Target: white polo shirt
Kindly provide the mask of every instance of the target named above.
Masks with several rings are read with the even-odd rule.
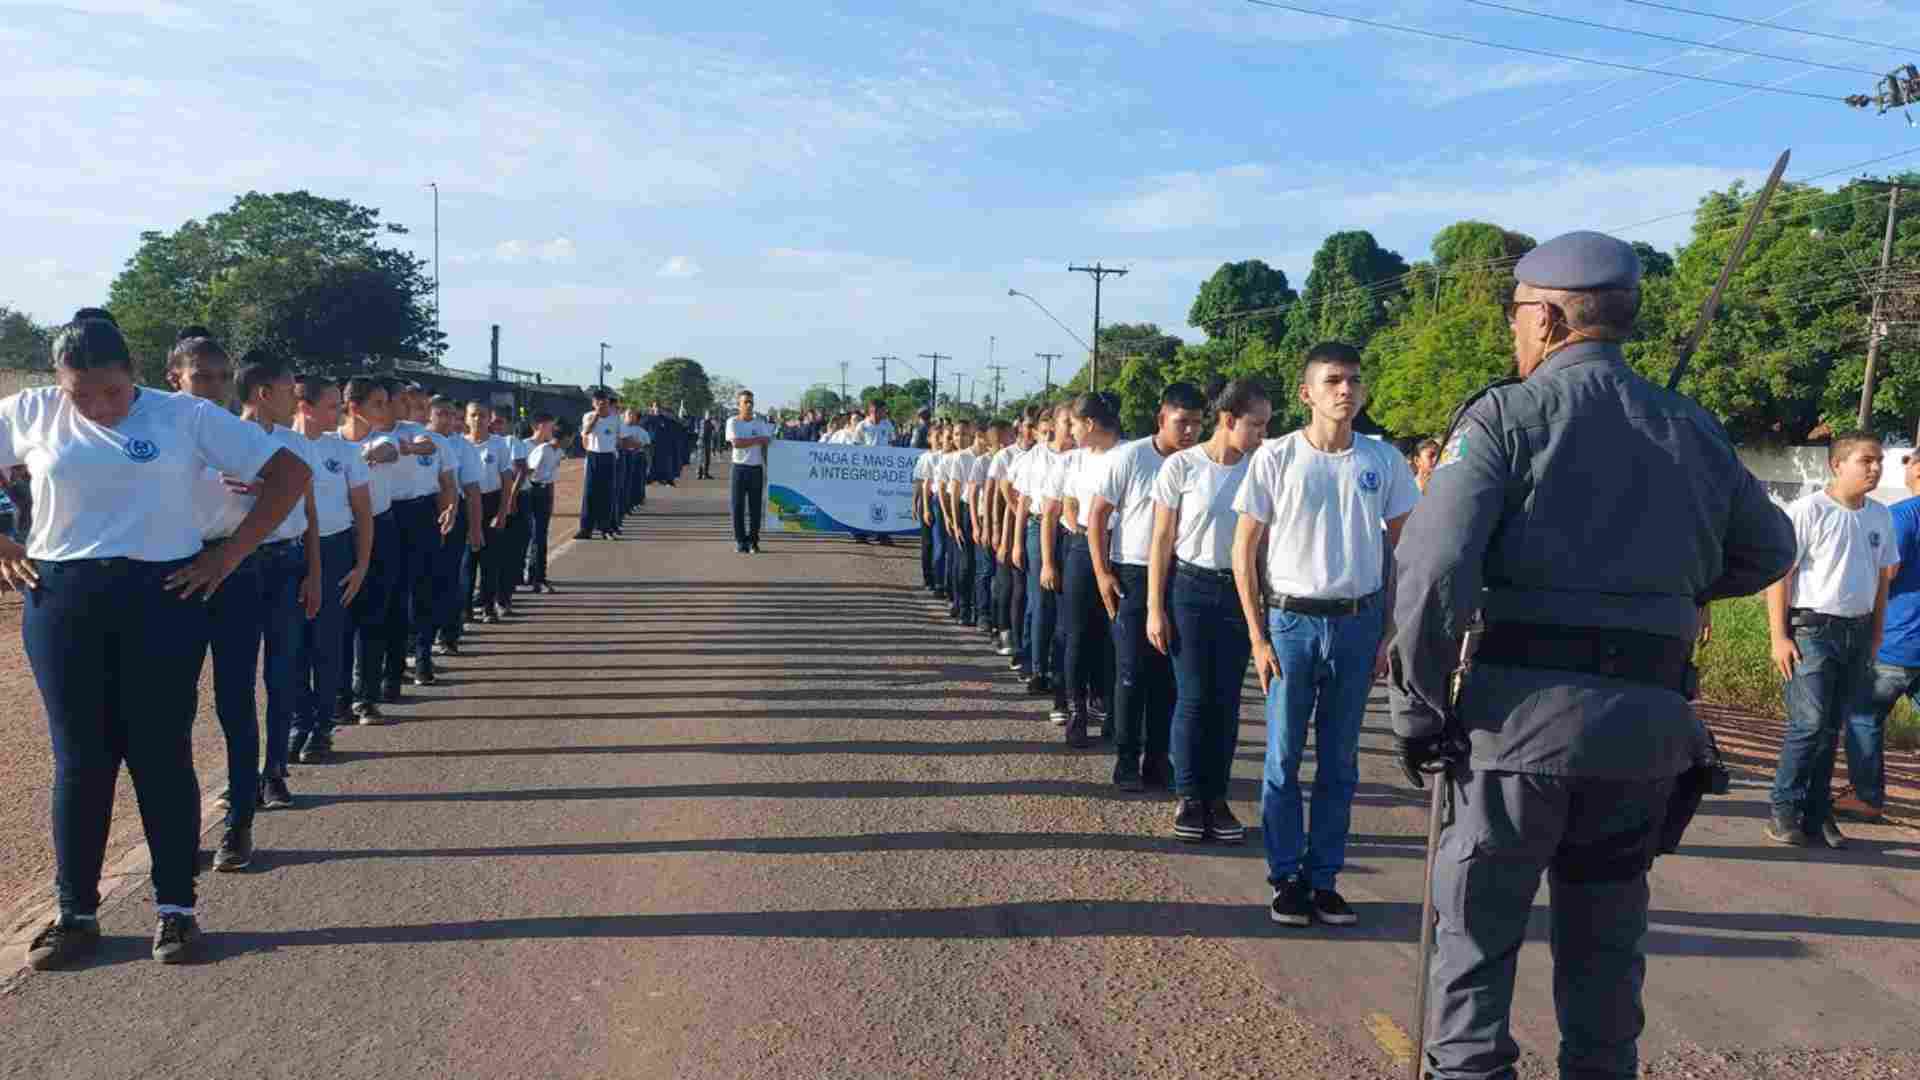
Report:
[[[314,471],[314,492],[319,535],[323,538],[336,535],[354,525],[348,491],[355,488],[370,490],[370,470],[356,446],[347,442],[333,431],[308,439],[310,458]]]
[[[484,484],[486,471],[482,465],[479,448],[463,433],[448,438],[457,462],[456,484],[463,491],[469,485],[479,487]],[[498,479],[496,471],[494,478],[496,485]]]
[[[741,420],[737,415],[728,418],[725,430],[727,441],[765,437],[771,438],[774,432],[771,423],[757,419]],[[745,448],[733,447],[731,455],[731,464],[744,466],[765,466],[767,446],[754,446]]]
[[[1390,444],[1356,434],[1349,449],[1331,454],[1313,448],[1300,430],[1267,442],[1251,455],[1248,470],[1232,509],[1267,525],[1268,584],[1274,594],[1321,599],[1358,599],[1382,588],[1385,523],[1411,512],[1420,495],[1408,462]]]
[[[139,387],[126,418],[111,429],[83,418],[57,386],[28,389],[0,401],[0,468],[24,464],[30,469],[34,514],[26,547],[30,558],[51,561],[116,557],[155,562],[190,558],[202,548],[201,524],[190,510],[193,486],[209,468],[252,478],[282,446],[258,427],[213,404],[187,395]]]
[[[1196,446],[1165,458],[1153,482],[1152,503],[1177,512],[1174,552],[1177,559],[1209,570],[1231,570],[1232,543],[1239,519],[1232,506],[1247,472],[1252,455],[1243,455],[1233,466],[1221,466],[1208,457],[1204,446]]]
[[[239,494],[228,487],[219,470],[207,469],[198,491],[205,493],[209,501],[199,509],[204,516],[204,538],[210,540],[230,538],[257,501],[254,496]],[[304,538],[307,522],[306,501],[303,495],[264,542],[273,543]],[[292,452],[317,472],[321,465],[313,457],[311,440],[288,427],[276,426],[267,436]],[[256,476],[245,478],[251,481],[258,480]]]
[[[434,457],[435,468],[431,471],[434,478],[433,494],[437,495],[439,491],[439,475],[451,475],[458,499],[460,486],[459,469],[460,457],[456,443],[464,441],[460,435],[444,436],[428,428],[425,433],[437,445]]]
[[[965,487],[976,456],[968,448],[948,455],[941,462],[943,486],[943,491],[951,491],[955,496],[957,502],[965,502],[966,491]]]
[[[527,459],[530,477],[533,482],[545,485],[553,483],[559,466],[564,459],[564,451],[552,443],[542,443],[531,450]]]
[[[584,447],[588,453],[611,453],[617,451],[620,433],[624,425],[622,418],[615,412],[603,417],[598,417],[591,412],[583,416],[581,434]]]
[[[897,432],[891,420],[883,418],[877,422],[863,421],[854,433],[852,441],[860,445],[873,446],[891,446]]]
[[[368,463],[369,475],[369,490],[372,512],[376,516],[389,510],[395,497],[395,488],[402,478],[400,470],[407,460],[402,457],[392,462],[377,464]],[[372,432],[364,439],[357,441],[341,435],[342,440],[361,454],[364,462],[367,451],[383,446],[393,446],[397,452],[398,444],[391,434],[383,432]]]
[[[971,465],[968,480],[969,488],[968,503],[978,505],[981,496],[986,493],[985,485],[988,479],[993,460],[994,454],[981,454],[975,456]]]
[[[1796,533],[1797,553],[1789,607],[1849,618],[1871,614],[1877,600],[1881,572],[1900,563],[1900,555],[1890,510],[1870,497],[1859,510],[1846,508],[1822,490],[1800,497],[1786,507]]]
[[[1090,470],[1089,496],[1083,504],[1090,512],[1093,497],[1103,498],[1115,507],[1108,517],[1109,558],[1116,563],[1145,567],[1150,561],[1155,512],[1152,496],[1154,481],[1167,459],[1160,454],[1152,436],[1121,444],[1098,458],[1096,467]]]
[[[442,458],[437,441],[435,453],[426,455],[403,454],[397,466],[400,477],[395,486],[394,497],[396,501],[438,495]],[[398,421],[391,433],[403,450],[408,449],[413,440],[421,436],[433,437],[424,425],[411,421]]]
[[[1011,475],[1016,492],[1037,504],[1041,496],[1040,486],[1057,455],[1048,447],[1043,444],[1037,444],[1023,455],[1013,468]],[[1037,517],[1043,507],[1036,505],[1030,507],[1030,514]]]
[[[511,448],[504,437],[489,434],[485,441],[476,443],[469,437],[466,441],[475,449],[479,464],[479,487],[483,495],[500,491],[502,487],[501,473],[511,471]]]
[[[936,498],[942,493],[942,461],[946,455],[944,451],[929,450],[920,457],[926,464],[925,478],[928,494]]]

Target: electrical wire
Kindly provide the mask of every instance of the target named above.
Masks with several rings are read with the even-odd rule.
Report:
[[[1566,61],[1647,74],[1669,74],[1647,66],[1598,59],[1510,44],[1298,6],[1273,0],[1245,0],[1253,5],[1343,21],[1374,28]],[[1768,87],[1759,84],[1695,75],[1674,75],[1692,81],[1842,104],[1847,103],[1844,96]]]
[[[1831,64],[1807,59],[1762,52],[1582,19],[1485,0],[1463,0],[1472,5],[1616,33],[1635,36],[1698,48],[1702,48],[1765,60],[1799,64],[1810,67],[1879,78],[1886,73]]]
[[[1852,44],[1886,49],[1911,55],[1920,51],[1882,41],[1878,42],[1800,28],[1791,27],[1774,23],[1711,12],[1648,0],[1622,0],[1624,2],[1644,7],[1779,31]]]

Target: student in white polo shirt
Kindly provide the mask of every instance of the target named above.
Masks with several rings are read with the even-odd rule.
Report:
[[[753,417],[754,395],[750,390],[741,389],[736,400],[736,415],[727,419],[726,438],[732,448],[732,466],[730,480],[730,510],[737,550],[741,553],[757,553],[760,549],[759,540],[765,484],[765,469],[773,433],[772,424]]]
[[[945,599],[950,596],[950,574],[949,565],[951,542],[946,529],[943,493],[943,460],[950,451],[951,430],[946,420],[938,421],[930,433],[931,451],[927,454],[926,515],[932,534],[933,549],[931,558],[934,584],[931,591],[936,598]]]
[[[931,449],[924,451],[915,458],[912,476],[914,495],[914,517],[919,526],[921,539],[920,558],[924,587],[929,591],[936,591],[933,517],[931,511],[930,472],[938,456]]]
[[[963,626],[974,626],[976,621],[974,582],[976,552],[970,512],[965,498],[967,485],[976,458],[975,445],[977,441],[974,426],[970,420],[962,419],[955,424],[953,441],[954,451],[942,459],[942,496],[951,546],[949,560],[949,614]]]
[[[612,394],[604,388],[598,388],[592,394],[593,409],[581,417],[580,437],[585,455],[585,491],[582,498],[578,532],[574,539],[591,540],[596,532],[611,539],[618,525],[615,510],[617,472],[620,464],[618,452],[624,420],[614,410]]]
[[[1168,750],[1173,704],[1173,678],[1169,659],[1148,642],[1149,572],[1155,512],[1151,491],[1165,460],[1192,447],[1205,420],[1206,402],[1198,389],[1186,382],[1173,382],[1161,393],[1155,433],[1114,449],[1096,475],[1091,501],[1084,513],[1094,574],[1103,606],[1109,615],[1115,663],[1111,704],[1116,754],[1113,780],[1123,791],[1143,791],[1150,784],[1163,789],[1172,786]],[[1239,842],[1243,835],[1223,838]]]
[[[1069,456],[1057,486],[1062,503],[1061,520],[1071,533],[1061,581],[1060,618],[1064,680],[1069,712],[1065,735],[1068,746],[1081,747],[1089,744],[1088,724],[1098,718],[1102,739],[1112,735],[1109,717],[1099,716],[1097,702],[1110,702],[1113,684],[1112,641],[1108,615],[1102,600],[1086,527],[1108,456],[1119,443],[1120,423],[1114,400],[1108,394],[1083,394],[1074,402],[1074,431],[1078,449]]]
[[[423,687],[438,684],[433,662],[433,648],[449,599],[449,581],[457,582],[459,562],[464,542],[463,498],[459,483],[459,455],[448,435],[456,432],[457,419],[451,414],[444,423],[436,419],[435,398],[413,385],[406,397],[412,421],[434,446],[431,471],[434,485],[431,527],[418,571],[419,576],[409,598],[408,644],[412,655],[413,685]]]
[[[396,540],[394,554],[397,566],[389,596],[384,640],[386,656],[383,668],[382,700],[387,703],[399,702],[407,662],[415,636],[412,625],[415,609],[430,609],[430,565],[439,540],[444,474],[446,489],[451,491],[452,477],[441,472],[442,456],[439,444],[429,435],[427,426],[413,419],[418,387],[391,376],[381,381],[389,396],[388,420],[382,431],[393,437],[401,456],[394,469],[393,506]]]
[[[1057,639],[1057,584],[1047,578],[1046,567],[1056,559],[1058,523],[1049,493],[1052,476],[1067,453],[1074,449],[1069,406],[1062,405],[1051,408],[1040,420],[1039,440],[1034,451],[1025,458],[1015,484],[1022,497],[1018,511],[1025,534],[1022,555],[1028,582],[1027,608],[1028,694],[1043,696],[1060,691]],[[1058,723],[1066,723],[1064,697],[1056,696]]]
[[[851,428],[848,444],[872,447],[892,447],[895,437],[895,426],[884,414],[884,405],[876,398],[868,401],[866,416]],[[876,541],[882,546],[893,546],[892,536],[885,533],[871,535],[855,529],[852,533],[855,542],[863,544]]]
[[[345,391],[346,411],[339,430],[342,439],[355,448],[369,467],[369,492],[373,522],[373,552],[369,572],[351,608],[348,692],[335,716],[343,722],[350,717],[362,725],[385,724],[386,718],[380,707],[385,692],[386,639],[394,590],[405,587],[399,576],[404,570],[404,551],[393,510],[395,491],[408,477],[400,471],[401,457],[398,440],[386,431],[392,406],[381,379],[357,376],[347,382]]]
[[[137,791],[159,917],[152,954],[163,963],[189,959],[198,941],[195,887],[201,814],[191,743],[198,675],[210,635],[206,599],[286,517],[305,492],[310,470],[298,455],[212,403],[134,385],[132,355],[109,314],[85,308],[54,336],[50,349],[57,386],[27,389],[0,401],[0,469],[25,464],[31,471],[35,511],[27,544],[0,537],[0,584],[23,593],[22,638],[46,712],[54,757],[52,807],[58,917],[31,941],[26,959],[36,969],[69,966],[97,949],[99,889],[118,774],[124,763]],[[256,501],[225,544],[203,551],[200,522],[189,511],[193,487],[208,467],[261,481]]]
[[[530,533],[524,498],[531,443],[521,438],[509,426],[503,408],[495,411],[491,426],[494,436],[504,442],[508,449],[509,474],[503,486],[502,515],[505,523],[502,530],[500,557],[502,578],[497,603],[500,616],[513,617],[512,597],[523,582],[525,559]]]
[[[431,685],[436,681],[431,656],[457,655],[471,593],[470,575],[485,544],[483,503],[480,486],[483,473],[478,451],[464,433],[465,405],[441,395],[433,399],[430,405],[432,432],[453,464],[458,501],[454,520],[436,556],[433,616],[436,642],[416,643],[416,685]],[[429,661],[424,669],[419,664],[420,649],[428,649]],[[422,669],[428,673],[426,681],[419,679]]]
[[[1024,573],[1014,562],[1014,551],[1020,540],[1015,534],[1014,511],[1016,505],[1011,482],[1013,468],[1032,446],[1031,408],[1010,429],[1010,442],[993,459],[989,466],[988,480],[992,495],[996,568],[993,599],[994,623],[1000,632],[996,645],[998,654],[1009,657],[1009,670],[1018,671],[1022,636],[1020,620],[1024,613]]]
[[[507,490],[514,468],[510,444],[492,432],[493,408],[487,402],[468,402],[466,440],[478,453],[480,464],[479,488],[481,493],[484,548],[477,554],[472,579],[476,599],[471,608],[480,612],[480,620],[493,625],[500,621],[498,604],[505,582],[505,570],[502,558],[506,545],[503,539],[508,515]]]
[[[1243,841],[1244,829],[1226,802],[1233,759],[1238,742],[1242,689],[1252,649],[1233,582],[1232,549],[1238,518],[1232,507],[1247,472],[1249,455],[1261,445],[1272,414],[1270,399],[1257,381],[1237,378],[1213,395],[1215,430],[1208,442],[1174,454],[1165,460],[1154,482],[1155,523],[1149,561],[1147,637],[1154,648],[1171,659],[1176,693],[1169,743],[1174,790],[1180,799],[1175,811],[1173,834],[1182,841]]]
[[[534,415],[531,448],[527,458],[526,505],[530,532],[524,575],[532,593],[555,592],[548,579],[547,570],[550,526],[553,507],[553,488],[559,467],[565,456],[564,446],[555,436],[555,419],[551,413],[541,412]]]
[[[1344,862],[1358,773],[1359,736],[1367,699],[1376,674],[1385,673],[1387,554],[1420,496],[1408,461],[1387,443],[1355,434],[1352,422],[1366,403],[1358,350],[1336,341],[1315,346],[1304,360],[1299,395],[1312,412],[1306,427],[1265,444],[1254,454],[1235,502],[1234,572],[1255,669],[1267,694],[1262,830],[1273,896],[1269,918],[1283,926],[1350,925],[1358,918],[1334,887]],[[1310,732],[1316,741],[1310,824],[1302,822],[1304,796],[1298,776]]]
[[[325,761],[331,750],[336,708],[350,663],[349,630],[350,609],[371,569],[374,529],[371,507],[370,470],[358,449],[338,435],[342,396],[335,381],[318,375],[302,375],[296,378],[294,430],[308,440],[322,581],[318,613],[304,625],[302,669],[296,674],[301,693],[294,720],[288,757],[309,764]]]
[[[1891,578],[1899,567],[1900,555],[1891,511],[1869,495],[1879,485],[1884,455],[1880,441],[1867,433],[1841,433],[1829,445],[1829,482],[1824,489],[1801,497],[1786,507],[1797,537],[1798,555],[1793,569],[1766,591],[1774,664],[1784,678],[1788,722],[1771,795],[1772,811],[1765,833],[1777,843],[1845,848],[1846,839],[1833,819],[1831,785],[1839,741],[1852,709],[1871,696],[1874,655],[1881,645]]]

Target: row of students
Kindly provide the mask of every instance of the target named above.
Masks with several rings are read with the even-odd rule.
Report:
[[[69,964],[97,947],[98,886],[117,771],[125,763],[138,793],[159,913],[153,952],[164,963],[187,957],[199,937],[194,888],[200,821],[190,735],[202,662],[212,654],[215,707],[227,748],[226,821],[213,869],[234,872],[252,863],[255,811],[291,805],[290,764],[327,761],[336,724],[382,724],[381,704],[396,701],[409,659],[415,686],[435,684],[434,656],[455,653],[474,581],[491,604],[479,616],[496,622],[522,577],[545,589],[545,538],[559,453],[550,416],[535,417],[535,445],[505,437],[488,405],[460,405],[394,379],[299,376],[284,358],[255,350],[237,365],[202,327],[184,329],[167,362],[171,393],[134,384],[130,351],[109,313],[86,308],[54,338],[57,384],[0,401],[0,466],[25,465],[31,470],[39,513],[24,546],[0,540],[0,584],[24,592],[28,651],[49,719],[56,764],[53,795],[58,917],[30,944],[29,963],[41,969]],[[265,740],[261,741],[256,684],[266,689]]]
[[[1267,743],[1260,805],[1274,920],[1285,925],[1350,924],[1357,918],[1337,892],[1358,775],[1358,741],[1369,688],[1384,665],[1388,550],[1420,494],[1412,469],[1392,447],[1352,430],[1365,398],[1356,350],[1328,342],[1307,355],[1298,394],[1311,417],[1302,429],[1266,440],[1274,405],[1258,382],[1234,379],[1207,395],[1182,382],[1165,389],[1151,435],[1124,441],[1114,400],[1090,393],[1051,410],[1031,410],[1014,423],[935,422],[915,472],[916,508],[923,523],[923,581],[962,626],[984,626],[1031,694],[1053,696],[1052,721],[1075,748],[1108,739],[1114,744],[1113,782],[1122,790],[1171,789],[1177,798],[1170,832],[1184,842],[1242,843],[1246,832],[1227,801],[1244,681],[1252,667],[1266,696]],[[1310,794],[1298,779],[1309,735],[1314,739],[1317,765]]]

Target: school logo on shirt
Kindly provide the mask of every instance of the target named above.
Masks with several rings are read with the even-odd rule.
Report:
[[[159,452],[157,446],[151,441],[140,439],[130,439],[125,446],[125,452],[129,459],[136,463],[144,463],[149,462],[157,458]]]
[[[1358,484],[1361,490],[1370,493],[1376,492],[1380,489],[1381,477],[1377,471],[1370,469],[1362,471],[1358,479]]]
[[[338,474],[342,468],[342,464],[340,460],[333,458],[328,458],[324,460],[324,466],[329,473]]]
[[[483,451],[481,455],[482,461],[487,464],[493,464],[495,460],[494,452],[490,451]]]
[[[1869,533],[1868,541],[1870,548],[1877,549],[1881,544],[1881,536],[1876,530]]]
[[[429,455],[427,456],[421,456],[417,458],[417,463],[424,468],[431,468],[434,464],[433,456]]]

